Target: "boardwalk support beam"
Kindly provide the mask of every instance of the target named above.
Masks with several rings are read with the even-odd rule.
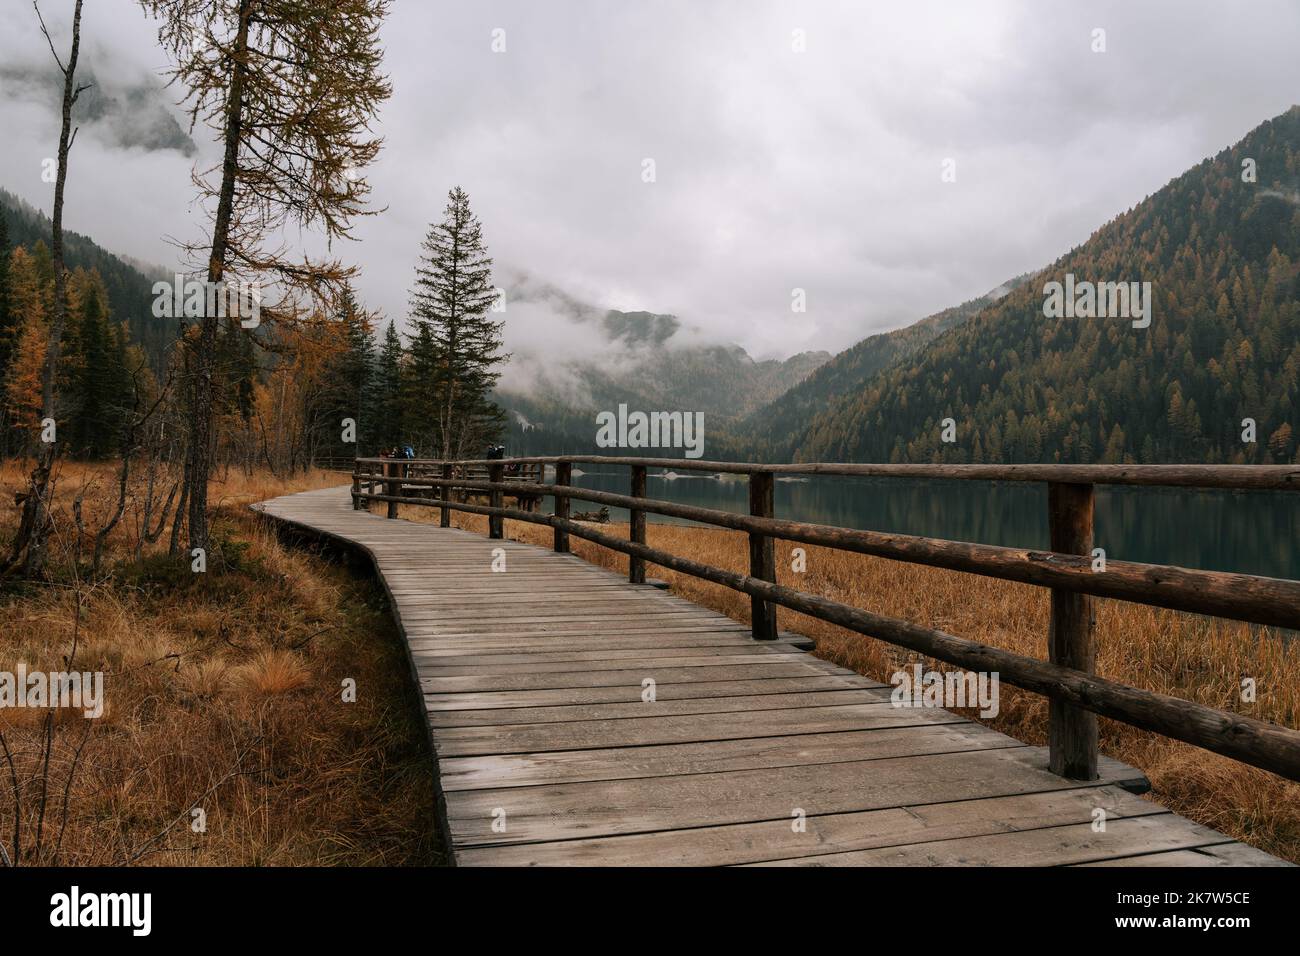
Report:
[[[1087,674],[1095,673],[1096,652],[1093,613],[1094,601],[1090,595],[1053,587],[1050,592],[1051,612],[1048,646],[1050,662]],[[1097,779],[1098,728],[1096,715],[1054,697],[1049,704],[1049,731],[1050,769],[1059,776],[1084,781]],[[1050,546],[1054,552],[1090,557],[1093,546],[1094,491],[1093,485],[1051,482],[1048,487],[1049,504]]]

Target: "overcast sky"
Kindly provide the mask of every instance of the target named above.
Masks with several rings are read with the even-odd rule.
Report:
[[[359,222],[356,242],[337,250],[363,267],[358,289],[370,307],[403,318],[420,239],[456,183],[467,189],[499,266],[521,270],[596,306],[671,312],[718,340],[739,342],[760,358],[814,348],[835,350],[987,291],[1011,276],[1043,266],[1176,175],[1300,100],[1300,3],[1290,0],[1065,4],[1031,0],[880,3],[519,0],[515,2],[395,0],[383,37],[394,92],[377,125],[387,145],[368,175],[383,215]],[[164,237],[196,235],[202,225],[189,175],[196,156],[134,144],[129,114],[83,128],[73,152],[65,223],[112,250],[170,267],[176,258]],[[58,111],[48,88],[21,79],[50,63],[30,3],[4,0],[0,19],[0,185],[49,212],[53,185],[41,182],[41,160],[55,153]],[[152,26],[132,0],[86,0],[82,58],[109,95],[157,81],[167,64]],[[508,341],[540,347],[553,338],[544,315],[522,309],[506,312]],[[41,0],[62,53],[73,0]],[[806,289],[807,314],[790,311],[794,288]],[[199,161],[215,154],[205,130],[198,130]],[[1092,53],[1094,28],[1105,29],[1105,53]],[[944,159],[955,160],[956,182],[941,181]],[[505,52],[492,52],[495,29],[505,30]],[[645,159],[654,159],[656,182],[643,182]],[[167,89],[157,103],[179,114]]]

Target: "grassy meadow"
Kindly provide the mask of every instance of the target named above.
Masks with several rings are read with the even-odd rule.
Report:
[[[433,780],[422,717],[410,688],[407,664],[380,588],[310,548],[286,545],[246,504],[293,491],[339,483],[339,475],[319,472],[283,481],[266,474],[219,473],[209,489],[215,512],[207,572],[192,573],[188,557],[168,558],[166,534],[136,557],[139,532],[130,510],[107,541],[105,560],[95,581],[74,565],[75,525],[69,509],[83,490],[86,528],[92,532],[117,503],[113,467],[62,462],[59,470],[48,582],[0,581],[0,669],[103,671],[106,703],[102,718],[87,720],[75,709],[0,708],[0,843],[20,865],[391,865],[440,863],[442,856],[435,825]],[[25,483],[26,470],[11,461],[0,467],[0,492],[7,503]],[[6,506],[0,521],[0,546],[7,555],[18,509]],[[356,702],[344,703],[341,683],[349,677],[356,682]]]

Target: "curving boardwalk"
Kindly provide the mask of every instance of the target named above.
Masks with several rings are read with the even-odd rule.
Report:
[[[598,865],[1281,865],[1281,861],[1136,796],[1146,785],[1139,771],[1102,758],[1099,781],[1081,785],[1048,772],[1046,748],[1032,747],[944,710],[895,708],[886,687],[805,653],[788,642],[755,643],[747,627],[683,599],[540,547],[353,511],[347,487],[281,497],[253,506],[270,517],[359,546],[370,555],[391,598],[424,699],[452,852],[459,865],[593,864]],[[1105,832],[1093,829],[1098,808],[1105,812]]]

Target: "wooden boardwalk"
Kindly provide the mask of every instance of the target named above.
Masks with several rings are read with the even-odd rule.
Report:
[[[424,698],[454,860],[461,865],[585,864],[606,865],[1280,865],[1281,861],[1133,795],[1146,787],[1140,772],[1103,757],[1098,782],[1081,785],[1048,772],[1046,748],[1032,747],[944,710],[895,708],[886,687],[780,641],[756,643],[746,626],[651,586],[636,585],[576,558],[534,546],[352,510],[347,487],[281,497],[255,506],[267,515],[357,545],[370,554],[390,595]],[[1093,826],[1104,810],[1104,832]]]

